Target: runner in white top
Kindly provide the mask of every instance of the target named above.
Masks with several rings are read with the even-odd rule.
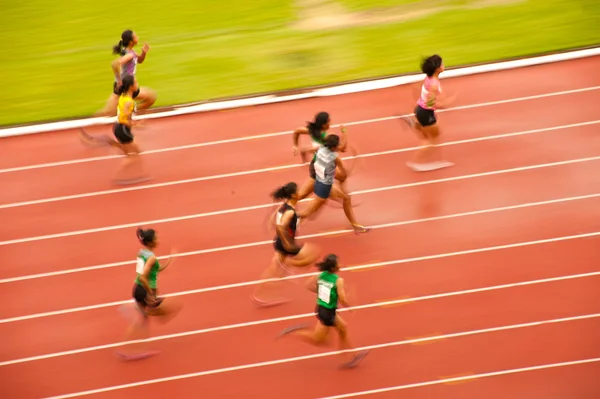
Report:
[[[315,196],[310,206],[303,211],[297,213],[300,218],[307,219],[318,211],[326,202],[330,197],[342,199],[344,211],[353,228],[356,233],[365,233],[371,230],[359,224],[356,219],[353,210],[350,196],[334,184],[334,180],[336,177],[336,167],[341,179],[346,179],[346,170],[342,161],[336,152],[340,142],[339,136],[332,134],[325,137],[325,144],[316,151],[314,165],[315,175],[314,192]]]
[[[446,108],[451,100],[440,101],[439,96],[443,93],[439,81],[439,74],[444,71],[444,67],[441,56],[433,55],[425,60],[420,68],[426,76],[421,88],[421,93],[414,110],[415,118],[406,117],[402,118],[408,125],[412,129],[418,132],[419,136],[423,141],[421,149],[415,153],[414,161],[406,163],[410,168],[416,171],[429,171],[452,166],[453,164],[442,159],[440,147],[436,147],[439,143],[439,129],[435,113],[435,109]]]

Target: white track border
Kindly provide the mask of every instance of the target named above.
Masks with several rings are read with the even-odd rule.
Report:
[[[376,90],[414,83],[423,79],[424,74],[415,74],[340,85],[331,87],[317,88],[306,93],[279,96],[275,94],[192,105],[181,105],[176,109],[143,115],[136,118],[141,120],[162,118],[197,113],[292,101],[311,98],[333,96]],[[444,73],[444,77],[448,78],[472,75],[565,61],[596,56],[600,55],[600,47],[522,59],[466,67],[449,70]],[[94,125],[111,123],[115,118],[90,118],[33,125],[13,127],[0,129],[0,138],[48,132],[79,128]]]

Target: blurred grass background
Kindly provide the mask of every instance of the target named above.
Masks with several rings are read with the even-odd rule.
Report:
[[[151,46],[146,62],[138,67],[139,84],[155,89],[159,95],[156,106],[329,83],[340,81],[417,71],[420,57],[439,52],[448,66],[533,54],[600,43],[600,0],[344,0],[226,0],[177,0],[170,2],[139,0],[130,8],[120,0],[93,2],[86,0],[30,0],[26,2],[2,0],[0,39],[2,48],[1,125],[90,115],[104,106],[112,88],[111,47],[118,42],[122,31],[129,28],[137,31],[141,43],[148,42]],[[348,25],[325,29],[323,23],[333,22]]]

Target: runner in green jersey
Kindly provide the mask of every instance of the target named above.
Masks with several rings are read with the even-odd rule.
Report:
[[[321,262],[316,264],[321,272],[319,275],[311,277],[306,284],[307,289],[317,294],[316,305],[316,315],[318,322],[312,331],[307,325],[292,326],[283,330],[280,335],[291,334],[315,346],[320,346],[324,344],[331,328],[335,328],[339,337],[340,350],[344,351],[343,355],[345,360],[342,366],[348,368],[354,367],[368,354],[368,350],[356,352],[350,343],[348,337],[347,324],[337,313],[337,309],[340,304],[345,307],[349,307],[345,290],[345,282],[337,273],[339,269],[338,257],[334,254],[330,254]]]
[[[132,323],[127,332],[127,341],[138,338],[144,338],[148,336],[148,316],[160,316],[163,322],[167,322],[178,313],[181,308],[176,302],[157,297],[157,284],[158,274],[164,270],[171,264],[172,258],[166,261],[164,265],[161,265],[153,251],[158,246],[158,237],[154,229],[143,230],[141,228],[137,230],[137,238],[144,247],[138,251],[136,262],[136,276],[132,292],[137,308],[139,317],[132,316]],[[126,360],[135,360],[147,357],[155,354],[155,352],[141,351],[143,352],[131,353],[117,352],[118,355]]]

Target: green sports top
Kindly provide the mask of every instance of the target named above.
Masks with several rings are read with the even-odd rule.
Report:
[[[140,285],[140,275],[143,274],[144,267],[147,261],[150,257],[154,256],[153,252],[146,249],[142,249],[138,252],[136,262],[136,268],[137,276],[135,282]],[[157,259],[149,272],[148,281],[150,288],[155,289],[157,288],[157,276],[159,271],[160,265]]]
[[[319,137],[315,138],[315,137],[311,135],[311,139],[313,142],[313,144],[315,144],[319,146],[323,146],[325,143],[325,138],[328,132],[324,131],[322,132],[321,132]],[[315,162],[316,160],[316,150],[313,156],[313,160],[311,161]]]
[[[318,276],[317,281],[317,304],[323,307],[330,309],[336,309],[338,305],[338,298],[337,285],[338,275],[327,272],[323,272]]]

